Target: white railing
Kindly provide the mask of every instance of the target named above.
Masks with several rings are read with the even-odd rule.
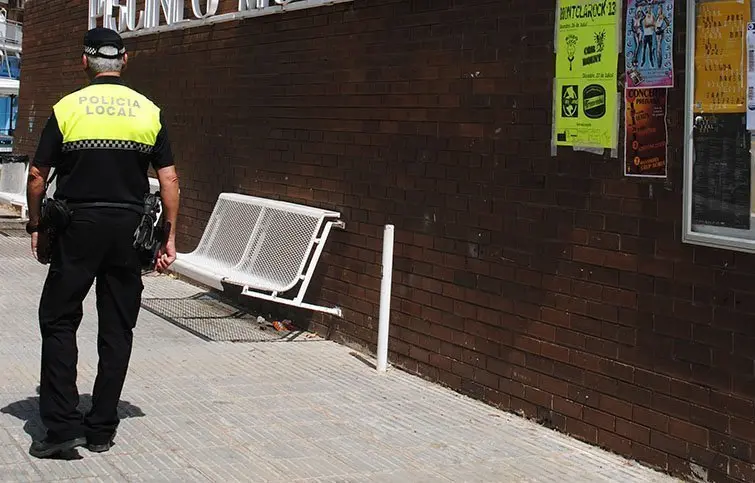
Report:
[[[4,40],[7,43],[21,45],[23,37],[23,25],[19,22],[8,20],[2,20],[2,16],[0,16],[0,42]]]

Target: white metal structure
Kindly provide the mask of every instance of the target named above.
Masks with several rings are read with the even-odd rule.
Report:
[[[46,197],[50,198],[54,197],[57,185],[57,176],[55,176],[55,177],[50,183],[47,190]],[[55,170],[53,167],[48,175],[48,180],[54,174]]]
[[[394,225],[386,225],[384,232],[382,263],[382,272],[381,289],[379,313],[379,326],[377,348],[377,362],[376,367],[379,372],[385,372],[387,368],[390,313],[393,264],[394,234],[395,230]]]
[[[0,165],[0,202],[20,207],[22,219],[27,219],[27,213],[26,190],[28,171],[29,167],[27,162],[11,162]]]
[[[325,307],[306,303],[303,299],[332,227],[345,228],[345,224],[339,220],[340,213],[302,205],[232,193],[221,193],[211,215],[198,246],[192,253],[179,253],[172,267],[175,272],[219,290],[223,290],[223,282],[243,287],[242,294],[247,296],[341,316],[342,312],[339,307]],[[285,295],[299,285],[298,291],[292,296]]]
[[[0,96],[4,97],[11,96],[18,96],[20,85],[20,81],[16,79],[0,77]]]

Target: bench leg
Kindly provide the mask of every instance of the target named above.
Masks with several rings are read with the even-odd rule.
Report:
[[[245,286],[242,291],[242,295],[283,304],[296,307],[330,314],[338,317],[342,317],[342,309],[339,307],[325,307],[289,299],[278,297],[263,293],[256,292]]]
[[[305,293],[308,288],[320,257],[323,251],[324,247],[333,225],[332,221],[327,222],[319,239],[313,255],[305,273],[303,281],[298,293],[293,302],[302,303]]]

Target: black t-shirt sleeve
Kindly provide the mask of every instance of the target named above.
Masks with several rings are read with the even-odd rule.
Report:
[[[56,167],[60,159],[62,149],[63,137],[58,124],[54,111],[48,119],[41,136],[34,158],[33,164],[40,167]]]
[[[153,150],[151,163],[153,168],[156,170],[174,165],[173,156],[167,131],[163,117],[161,112],[160,117],[161,129],[157,136],[155,145]]]

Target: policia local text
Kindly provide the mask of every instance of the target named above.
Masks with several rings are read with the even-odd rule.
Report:
[[[134,113],[134,109],[140,109],[141,107],[138,100],[129,98],[119,97],[93,96],[81,96],[79,99],[79,105],[86,104],[86,115],[104,115],[120,117],[137,117]]]

